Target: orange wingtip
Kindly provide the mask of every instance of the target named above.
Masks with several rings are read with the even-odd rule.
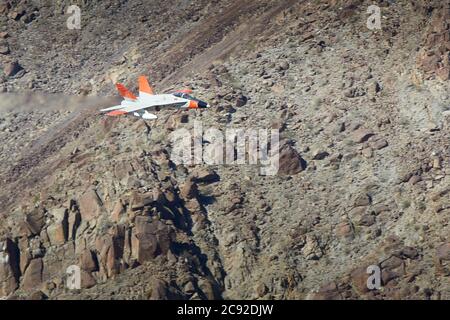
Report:
[[[121,95],[122,97],[127,98],[131,100],[135,100],[138,98],[130,92],[123,84],[117,83],[116,85],[117,89]]]
[[[193,90],[189,89],[185,89],[181,90],[175,91],[175,93],[182,93],[189,94],[193,93]]]
[[[139,91],[142,92],[153,95],[154,94],[153,90],[149,84],[149,83],[146,77],[144,76],[140,76],[138,82],[139,80]]]
[[[109,116],[118,116],[123,115],[127,113],[126,111],[115,110],[115,111],[110,112],[105,115]]]

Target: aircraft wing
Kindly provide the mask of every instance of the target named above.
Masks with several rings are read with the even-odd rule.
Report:
[[[176,103],[172,102],[165,102],[167,103],[161,102],[163,103],[159,103],[151,105],[142,105],[125,107],[118,109],[114,110],[106,115],[116,116],[125,114],[140,111],[138,110],[154,109],[158,107],[161,107],[173,105],[177,107],[178,107],[185,104],[185,102],[180,102]]]

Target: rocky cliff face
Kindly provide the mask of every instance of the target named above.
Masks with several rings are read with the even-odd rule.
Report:
[[[368,1],[163,1],[75,1],[81,8],[81,30],[66,29],[68,1],[0,1],[0,62],[3,70],[0,80],[0,178],[0,296],[12,299],[228,299],[450,299],[450,251],[449,232],[450,196],[450,143],[449,22],[450,8],[442,1],[382,1],[381,31],[366,28]],[[181,128],[191,133],[196,123],[225,132],[229,128],[279,129],[281,137],[278,175],[263,175],[256,165],[177,165],[171,157],[174,146],[169,134]],[[139,74],[148,74],[158,93],[191,86],[197,96],[210,102],[213,108],[200,112],[160,111],[155,122],[130,117],[106,118],[96,111],[115,93],[113,84],[119,80],[134,90]],[[366,270],[372,264],[382,269],[382,290],[368,290]],[[67,267],[78,266],[81,272],[81,290],[67,288]],[[27,92],[21,101],[6,94]]]

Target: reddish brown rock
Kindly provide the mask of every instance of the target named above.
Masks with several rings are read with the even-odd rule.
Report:
[[[23,274],[28,266],[30,261],[32,260],[32,256],[30,250],[28,240],[27,238],[21,238],[19,242],[20,256],[20,272]]]
[[[90,189],[81,196],[79,200],[79,208],[82,220],[89,221],[96,218],[100,215],[102,208],[102,202],[95,190]]]
[[[61,208],[53,211],[53,215],[55,220],[47,229],[47,234],[49,238],[51,245],[62,245],[67,241],[68,237],[68,212],[66,208]]]
[[[124,207],[121,200],[117,200],[111,213],[111,220],[115,222],[118,222],[123,214],[125,213]]]
[[[354,236],[353,226],[352,226],[350,222],[345,221],[340,223],[336,226],[336,234],[338,237],[347,238],[353,238]]]
[[[370,275],[367,273],[367,269],[365,268],[358,268],[353,271],[350,276],[351,276],[351,283],[353,288],[360,294],[364,294],[368,292],[369,292],[369,290],[367,286],[367,281]]]
[[[170,249],[171,245],[175,238],[175,235],[171,227],[158,220],[152,221],[150,217],[137,216],[135,222],[135,227],[133,230],[131,238],[132,244],[132,256],[141,264],[156,257],[157,256],[163,254],[167,254]]]
[[[105,276],[109,278],[119,273],[123,266],[122,260],[124,254],[126,230],[124,226],[120,225],[116,225],[108,230],[108,233],[102,236],[96,240],[96,249],[98,253],[98,260],[100,272]],[[93,258],[95,259],[95,255]]]
[[[98,271],[98,265],[97,260],[94,254],[91,250],[87,249],[84,249],[80,255],[79,262],[80,269],[90,272]]]
[[[138,192],[133,192],[131,196],[130,201],[131,209],[134,210],[140,210],[147,206],[151,205],[154,201],[152,192],[148,192],[143,194]]]
[[[219,176],[218,175],[214,170],[207,168],[202,168],[194,171],[191,175],[194,178],[196,182],[201,183],[209,183],[214,182],[219,180]]]
[[[306,169],[306,162],[294,148],[287,144],[280,148],[279,159],[279,167],[278,174],[283,175],[294,175],[299,173]]]
[[[323,286],[316,292],[311,295],[310,299],[315,300],[340,300],[343,298],[342,297],[335,282],[331,282]]]
[[[24,220],[20,221],[18,227],[19,225],[19,234],[24,236],[29,237],[40,234],[41,231],[45,223],[45,217],[44,212],[42,208],[37,208],[29,213],[25,214]]]
[[[11,62],[7,62],[3,64],[3,71],[6,77],[11,77],[16,75],[19,71],[23,70],[23,69],[17,61],[13,61]]]
[[[179,291],[174,288],[173,288],[165,281],[160,279],[154,278],[152,278],[150,284],[150,291],[148,294],[148,299],[151,300],[178,300],[183,298],[183,297]]]
[[[28,267],[25,272],[22,283],[23,288],[28,291],[38,288],[42,283],[43,277],[43,260],[40,258],[36,259],[32,259]]]
[[[450,18],[450,9],[447,4],[449,3],[441,2],[441,6],[436,6],[432,12],[431,21],[426,31],[422,47],[417,57],[417,65],[426,75],[430,76],[434,74],[441,80],[446,81],[450,78],[450,65],[449,61],[450,49],[450,27],[448,22]]]
[[[81,288],[86,289],[90,288],[96,285],[96,281],[95,279],[90,272],[83,270],[81,270],[80,278],[81,282]]]

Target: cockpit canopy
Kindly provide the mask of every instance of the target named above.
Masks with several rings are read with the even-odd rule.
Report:
[[[191,96],[188,94],[180,92],[176,92],[178,93],[173,93],[174,96],[190,100],[196,101],[200,101],[200,100],[192,96]]]

